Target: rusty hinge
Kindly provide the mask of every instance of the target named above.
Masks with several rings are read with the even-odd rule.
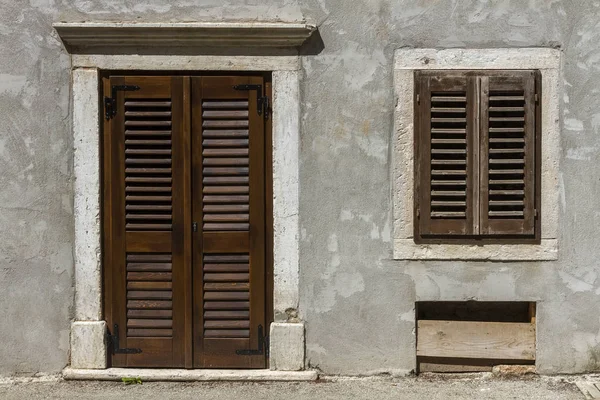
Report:
[[[258,84],[240,84],[233,87],[235,90],[248,91],[252,90],[256,90],[257,96],[257,111],[258,115],[264,115],[264,119],[268,119],[270,106],[268,97],[263,95],[262,85]]]
[[[416,100],[417,104],[420,104],[420,94],[417,94],[416,96]]]
[[[242,349],[236,350],[236,355],[259,355],[266,354],[268,357],[269,347],[269,337],[264,335],[263,330],[263,326],[259,324],[258,329],[258,349]]]
[[[119,348],[119,329],[118,324],[114,324],[113,334],[111,336],[110,331],[107,333],[108,337],[108,342],[112,349],[112,354],[137,354],[142,353],[142,350],[138,348]]]
[[[117,91],[135,91],[140,90],[140,87],[136,85],[112,85],[111,97],[105,96],[104,101],[105,110],[105,114],[106,120],[110,120],[112,118],[116,115],[116,103]]]
[[[539,103],[539,95],[536,93],[534,97],[535,98],[535,102],[536,104]]]

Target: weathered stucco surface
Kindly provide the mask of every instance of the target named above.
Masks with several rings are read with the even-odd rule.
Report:
[[[321,0],[182,0],[178,1],[140,0],[117,2],[110,0],[31,0],[27,2],[3,2],[0,18],[0,113],[3,122],[0,137],[0,333],[4,339],[0,351],[0,375],[58,372],[69,362],[69,331],[74,301],[72,285],[74,256],[73,177],[69,57],[50,24],[57,21],[218,21],[225,20],[296,21],[304,19],[318,26],[324,47],[322,51],[306,50],[300,80],[301,106],[300,177],[300,316],[306,323],[307,365],[329,373],[362,374],[381,372],[402,373],[414,368],[414,301],[419,300],[538,300],[538,370],[544,373],[600,370],[600,285],[597,237],[600,214],[597,200],[600,189],[600,46],[600,1],[534,0],[527,1],[449,0],[377,0],[361,1]],[[559,260],[554,262],[394,261],[392,254],[391,140],[393,133],[393,50],[404,47],[442,48],[557,47],[564,51],[559,188]]]
[[[395,52],[394,73],[395,118],[392,142],[392,176],[394,232],[394,260],[430,260],[547,261],[557,260],[558,249],[559,186],[558,182],[560,154],[561,118],[560,108],[562,87],[561,62],[562,53],[559,49],[545,48],[446,49],[401,48]],[[508,69],[538,69],[542,78],[541,107],[541,120],[544,136],[541,146],[541,211],[541,244],[467,245],[430,245],[416,244],[413,238],[414,190],[414,100],[415,70],[445,70],[449,69],[477,70]]]

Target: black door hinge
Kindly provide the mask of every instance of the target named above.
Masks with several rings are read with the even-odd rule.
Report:
[[[259,102],[259,108],[262,102],[264,118],[266,121],[269,117],[270,109],[271,105],[270,104],[270,100],[268,96],[264,96]]]
[[[119,329],[118,324],[114,324],[113,334],[111,335],[108,331],[108,338],[109,344],[112,348],[112,354],[137,354],[142,353],[142,350],[138,348],[119,348]]]
[[[269,337],[264,335],[263,326],[259,324],[258,329],[258,349],[250,350],[252,349],[244,349],[236,350],[236,355],[261,355],[266,354],[268,357],[269,349]]]
[[[262,85],[258,84],[242,84],[233,86],[234,89],[244,91],[256,90],[257,94],[257,109],[258,115],[264,115],[264,119],[268,119],[269,115],[270,106],[268,97],[263,95]]]
[[[140,90],[140,87],[136,85],[113,85],[111,92],[111,97],[105,96],[104,101],[105,110],[105,114],[106,120],[110,120],[112,118],[116,115],[116,103],[117,91],[135,91]]]

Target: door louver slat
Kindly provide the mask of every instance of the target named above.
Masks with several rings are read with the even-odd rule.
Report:
[[[126,255],[127,287],[127,308],[126,312],[127,320],[127,337],[172,337],[173,318],[172,299],[173,295],[172,286],[172,263],[170,254],[144,253],[131,253]]]
[[[125,189],[126,231],[170,231],[172,227],[172,172],[171,168],[172,160],[172,152],[171,131],[164,128],[172,125],[171,101],[167,99],[160,100],[148,99],[129,99],[124,102],[125,110],[124,119],[125,127]]]
[[[202,105],[202,123],[203,189],[203,230],[208,231],[247,231],[249,227],[249,180],[248,157],[249,153],[248,128],[249,124],[248,115],[248,100],[240,100],[220,101],[214,100],[203,100]]]
[[[250,327],[249,258],[249,254],[204,254],[203,272],[204,325],[204,337],[209,338],[248,338],[250,334],[249,327]]]

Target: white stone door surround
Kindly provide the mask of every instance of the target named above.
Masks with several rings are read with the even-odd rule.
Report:
[[[105,369],[107,365],[106,323],[103,319],[102,304],[102,257],[100,213],[101,209],[100,140],[102,117],[99,100],[101,96],[99,79],[101,70],[140,71],[264,71],[272,73],[273,106],[272,120],[273,152],[274,289],[273,298],[275,322],[270,326],[270,366],[272,370],[295,371],[304,369],[304,325],[297,313],[299,298],[299,157],[300,118],[299,77],[300,60],[293,46],[299,46],[314,31],[314,27],[303,24],[190,24],[75,24],[60,23],[54,25],[66,45],[107,44],[102,41],[104,32],[118,45],[132,39],[132,30],[138,33],[136,45],[143,44],[162,46],[165,50],[187,32],[191,38],[185,45],[201,45],[212,38],[225,46],[231,46],[237,39],[252,40],[255,33],[261,46],[288,46],[288,48],[275,51],[275,55],[189,55],[143,55],[121,51],[110,54],[71,51],[74,154],[75,286],[75,317],[71,327],[71,369]],[[165,27],[176,33],[165,33]]]

